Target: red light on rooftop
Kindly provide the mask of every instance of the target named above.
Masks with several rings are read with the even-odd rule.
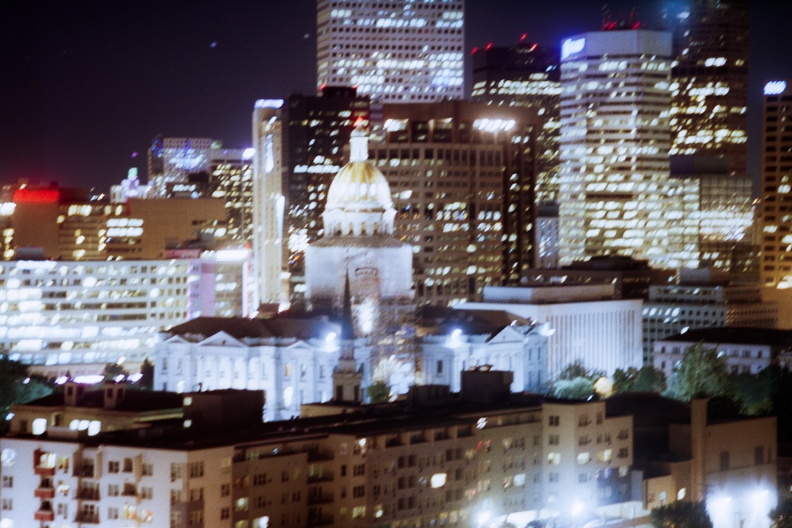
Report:
[[[521,42],[527,39],[527,33],[523,33],[520,38],[520,40]]]
[[[22,203],[52,203],[58,201],[60,195],[58,190],[54,189],[33,189],[21,188],[16,190],[13,196],[12,201],[17,204]]]
[[[486,45],[485,50],[486,51],[490,50],[493,46],[493,43],[491,42]]]
[[[636,22],[632,25],[632,29],[635,30],[639,29],[641,27],[641,23],[640,22]]]
[[[471,52],[471,55],[476,54],[479,49],[478,47],[474,47]]]
[[[529,51],[533,51],[538,47],[538,43],[534,43],[531,47]]]

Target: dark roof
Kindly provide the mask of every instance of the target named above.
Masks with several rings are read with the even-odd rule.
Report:
[[[134,412],[143,412],[178,408],[182,407],[183,394],[168,392],[157,392],[137,389],[127,386],[124,397],[115,405],[114,410]],[[104,407],[104,387],[100,384],[98,389],[93,387],[80,398],[77,407],[100,408]],[[59,392],[25,403],[20,406],[31,406],[54,407],[65,406],[63,394]]]
[[[694,342],[740,344],[756,344],[776,346],[792,346],[792,330],[783,330],[767,328],[725,327],[711,327],[713,328],[692,329],[682,334],[677,334],[660,339],[660,341]]]
[[[310,315],[303,317],[277,315],[271,318],[263,318],[249,319],[237,317],[228,318],[216,317],[199,317],[169,329],[168,333],[185,337],[191,335],[199,335],[205,338],[212,336],[220,332],[224,332],[237,339],[248,338],[294,338],[301,339],[320,338],[331,332],[339,333],[340,329],[338,324],[329,321],[326,317]]]
[[[446,401],[444,405],[412,406],[406,401],[385,404],[365,405],[347,413],[262,423],[251,423],[246,426],[230,428],[216,427],[183,427],[181,422],[174,422],[174,426],[154,425],[143,430],[124,430],[101,433],[95,436],[80,438],[80,442],[90,445],[110,444],[115,445],[152,446],[163,449],[191,450],[255,442],[279,442],[286,438],[308,438],[325,437],[331,434],[347,434],[362,437],[373,435],[386,435],[415,430],[464,424],[474,425],[479,414],[508,408],[517,409],[539,409],[542,402],[542,396],[533,394],[511,394],[507,399],[493,404],[465,402],[457,398]],[[72,438],[49,435],[47,440],[73,442]],[[20,435],[17,437],[31,437],[31,435]]]
[[[531,322],[504,310],[458,310],[441,306],[429,305],[424,305],[418,308],[416,325],[440,333],[448,333],[457,328],[470,335],[495,335],[507,326],[516,321],[527,326]]]

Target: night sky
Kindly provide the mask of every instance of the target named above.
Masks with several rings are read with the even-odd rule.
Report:
[[[315,93],[315,0],[112,0],[80,1],[0,0],[0,185],[25,177],[34,182],[94,186],[103,189],[123,179],[129,166],[137,166],[145,176],[146,149],[155,135],[207,137],[223,140],[225,146],[235,148],[250,147],[252,103],[258,98],[283,98],[294,92]],[[540,44],[557,45],[564,36],[600,28],[602,0],[553,1],[541,0],[466,0],[466,57],[472,47],[490,42],[500,46],[516,43],[522,33]],[[783,25],[792,19],[792,2],[753,0],[751,15],[749,133],[750,173],[757,174],[762,86],[767,79],[792,77],[792,32]],[[638,18],[651,23],[655,14],[646,1],[608,1],[612,13],[626,16],[632,6],[639,5]]]

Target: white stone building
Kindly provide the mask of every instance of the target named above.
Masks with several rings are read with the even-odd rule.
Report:
[[[341,325],[329,322],[323,317],[293,317],[282,315],[271,319],[199,318],[165,331],[154,355],[155,389],[185,392],[226,389],[261,390],[265,395],[264,420],[287,419],[299,415],[301,404],[329,401],[334,396],[333,375],[337,368],[341,349]],[[541,327],[513,318],[494,323],[459,312],[451,311],[442,324],[409,343],[393,347],[389,338],[357,338],[354,342],[354,361],[356,370],[362,373],[362,391],[376,380],[386,381],[394,396],[406,393],[412,384],[444,384],[458,390],[462,371],[477,366],[487,366],[515,373],[510,390],[538,392],[545,390],[547,378],[545,371],[546,340]]]
[[[730,372],[734,374],[743,373],[756,374],[773,363],[785,368],[792,366],[792,331],[767,328],[733,327],[691,329],[684,333],[672,335],[654,342],[652,361],[654,368],[661,371],[669,378],[685,355],[690,347],[696,345],[716,349],[720,357],[725,357]]]
[[[329,187],[327,201],[323,215],[324,237],[309,245],[305,253],[306,296],[309,306],[335,308],[340,306],[347,284],[355,312],[355,331],[360,335],[369,335],[374,331],[398,323],[398,312],[413,299],[412,280],[412,247],[393,237],[395,212],[388,183],[380,171],[368,161],[368,141],[364,132],[356,130],[352,134],[350,160],[338,173]]]
[[[640,367],[642,363],[641,348],[641,299],[615,299],[613,285],[578,285],[566,287],[562,286],[546,287],[485,287],[482,302],[459,304],[458,309],[501,310],[538,323],[547,323],[547,376],[551,380],[557,377],[566,366],[579,361],[588,369],[599,370],[611,375],[616,368]]]
[[[677,284],[650,287],[649,296],[643,307],[643,343],[645,362],[649,362],[655,341],[691,329],[728,326],[735,327],[776,328],[778,319],[778,306],[772,302],[763,302],[760,288],[756,285],[732,285],[728,283],[728,276],[713,270],[685,270],[680,270]]]

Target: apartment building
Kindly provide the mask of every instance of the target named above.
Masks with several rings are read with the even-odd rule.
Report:
[[[240,391],[184,394],[184,418],[171,427],[165,425],[93,435],[52,426],[39,435],[21,434],[1,439],[2,473],[0,521],[6,526],[27,526],[35,522],[56,526],[94,524],[111,527],[127,527],[130,523],[170,527],[380,526],[468,525],[502,521],[505,517],[527,523],[539,517],[560,517],[570,521],[570,504],[579,519],[624,498],[625,475],[631,463],[631,417],[607,417],[603,402],[542,403],[534,396],[509,394],[510,373],[481,369],[464,372],[462,394],[455,395],[442,386],[416,387],[405,402],[359,408],[341,415],[308,417],[282,422],[255,424],[254,412],[262,400],[240,396]]]

